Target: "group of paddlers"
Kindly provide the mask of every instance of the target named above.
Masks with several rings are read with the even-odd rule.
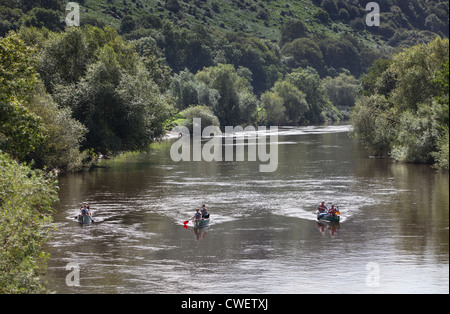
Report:
[[[210,215],[208,213],[205,205],[202,205],[201,211],[198,207],[196,210],[196,214],[195,212],[194,216],[190,219],[199,220],[209,219]]]
[[[322,201],[317,208],[318,213],[321,214],[327,214],[333,216],[341,215],[338,207],[336,207],[333,203],[331,206],[329,210],[325,204],[325,201]]]

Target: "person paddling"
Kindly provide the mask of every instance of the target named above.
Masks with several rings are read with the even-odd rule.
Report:
[[[192,218],[193,219],[197,221],[197,220],[201,220],[202,216],[202,215],[199,208],[198,209],[197,207],[196,212]]]
[[[336,216],[340,216],[340,212],[339,207],[335,207],[335,205],[333,204],[328,212],[329,215]]]
[[[208,213],[205,205],[202,205],[201,214],[202,214],[202,218],[205,219],[209,219],[210,215]]]
[[[325,204],[325,201],[322,201],[317,208],[318,212],[321,214],[328,212],[328,209]]]
[[[336,216],[336,215],[338,211],[334,204],[332,204],[331,207],[328,212],[329,215]]]
[[[80,215],[83,216],[90,216],[89,207],[90,206],[86,203],[83,203],[83,205],[80,209]]]

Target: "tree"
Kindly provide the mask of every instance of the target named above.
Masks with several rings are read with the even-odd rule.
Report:
[[[4,151],[21,160],[24,160],[28,156],[44,141],[45,135],[45,130],[39,117],[32,113],[25,107],[17,101],[15,101],[8,103],[0,103],[0,151]]]
[[[165,8],[174,13],[177,13],[181,8],[181,6],[178,0],[166,0],[165,3]]]
[[[362,87],[362,93],[367,96],[372,95],[377,92],[377,82],[381,76],[389,67],[391,63],[391,60],[379,59],[374,62],[367,71],[364,75],[362,75],[360,79]]]
[[[34,67],[36,63],[35,54],[35,50],[27,47],[16,34],[6,38],[0,38],[0,146],[0,150],[6,151],[22,161],[39,146],[43,140],[45,131],[43,126],[39,117],[32,113],[24,104],[30,101],[30,95],[36,87],[38,83],[37,74]]]
[[[193,106],[183,110],[180,114],[184,119],[181,125],[188,128],[191,134],[193,134],[193,126],[194,128],[193,120],[197,118],[201,119],[201,123],[202,129],[209,126],[215,126],[220,127],[220,123],[218,118],[214,114],[211,108],[206,106]]]
[[[283,24],[281,28],[281,39],[280,44],[281,48],[284,44],[291,42],[296,39],[306,37],[306,28],[304,24],[299,20],[290,20]]]
[[[8,102],[14,100],[24,101],[37,85],[39,81],[35,68],[36,62],[36,50],[26,46],[17,34],[14,34],[5,38],[0,38],[0,102]]]
[[[37,115],[45,128],[45,137],[36,148],[36,150],[30,154],[30,159],[34,159],[34,166],[40,169],[46,168],[53,169],[57,169],[65,173],[80,170],[83,165],[84,154],[80,152],[81,145],[87,130],[83,124],[72,118],[72,110],[69,108],[60,108],[49,94],[45,92],[45,89],[42,84],[35,92],[32,101],[29,106],[30,110]]]
[[[266,122],[269,126],[273,125],[278,126],[285,125],[287,124],[286,111],[283,100],[276,92],[268,91],[261,96],[261,104],[262,108],[266,111]]]
[[[306,100],[306,95],[292,84],[287,81],[278,81],[273,88],[273,91],[283,100],[283,104],[288,124],[294,125],[298,125],[300,121],[308,110],[309,106]]]
[[[218,105],[218,101],[220,97],[217,90],[209,88],[205,83],[198,81],[192,73],[187,69],[186,69],[178,74],[175,74],[171,84],[170,90],[171,94],[174,98],[179,110],[183,110],[188,107],[194,105],[208,106],[214,108]]]
[[[292,68],[297,68],[301,67],[305,68],[309,66],[317,70],[320,75],[324,75],[326,71],[322,52],[317,43],[313,40],[309,38],[300,38],[284,45],[282,49],[282,54],[286,57],[291,58],[288,61],[288,65]]]
[[[63,24],[61,22],[61,17],[60,13],[56,11],[51,9],[46,9],[37,7],[28,12],[25,16],[23,20],[23,24],[28,27],[35,27],[40,28],[45,27],[53,31],[59,31],[63,28]]]
[[[48,92],[53,93],[56,85],[63,84],[72,84],[78,82],[80,78],[86,74],[87,67],[92,61],[92,51],[88,45],[85,34],[82,29],[74,27],[60,34],[53,33],[49,40],[46,41],[42,50],[40,51],[37,68],[47,89]]]
[[[213,109],[214,113],[218,117],[222,127],[229,126],[236,126],[244,122],[240,114],[241,112],[240,106],[241,102],[240,96],[245,94],[241,92],[246,92],[250,93],[250,84],[246,78],[239,76],[233,65],[218,64],[218,66],[206,68],[195,75],[196,79],[205,84],[210,88],[217,90],[220,95],[217,104]]]
[[[45,273],[48,256],[41,248],[48,239],[55,226],[51,224],[53,211],[52,206],[58,199],[58,189],[56,179],[50,175],[45,175],[41,170],[33,170],[12,160],[8,155],[0,152],[0,168],[2,172],[0,179],[0,224],[0,272],[0,294],[17,294],[44,293],[49,292],[40,278]]]
[[[136,29],[136,23],[133,18],[132,16],[127,15],[123,17],[121,21],[120,32],[122,34],[126,34],[131,32]]]
[[[341,73],[338,77],[334,78],[327,77],[323,82],[325,88],[328,96],[333,105],[339,108],[353,107],[355,103],[359,88],[359,83],[357,79],[353,76],[345,73]]]
[[[308,104],[308,109],[304,115],[305,122],[307,121],[317,123],[317,122],[336,121],[340,119],[340,115],[335,107],[331,104],[326,91],[318,73],[314,68],[308,67],[306,69],[298,68],[286,76],[285,80],[293,84],[298,89],[305,94],[305,99]]]
[[[433,42],[426,44],[420,44],[405,50],[394,57],[392,62],[389,66],[380,76],[376,84],[376,91],[371,97],[364,96],[357,101],[352,119],[352,123],[354,127],[354,136],[362,141],[366,147],[378,154],[392,157],[397,160],[405,162],[428,163],[435,163],[437,167],[448,168],[448,144],[444,142],[448,137],[448,52],[449,46],[448,39],[436,38]]]
[[[364,96],[357,101],[356,105],[351,117],[353,129],[351,134],[354,139],[361,141],[370,154],[377,156],[388,156],[392,148],[392,138],[395,133],[395,127],[398,123],[391,114],[391,105],[384,96],[376,95],[371,96]]]
[[[115,153],[126,150],[139,150],[146,149],[153,140],[163,135],[164,127],[164,122],[171,115],[171,106],[166,99],[160,94],[159,89],[142,63],[131,65],[132,72],[119,63],[120,54],[116,53],[112,47],[106,45],[101,49],[98,57],[99,61],[89,67],[86,75],[76,85],[59,86],[55,95],[60,104],[73,110],[75,118],[85,124],[88,129],[84,148],[92,148],[101,153]]]

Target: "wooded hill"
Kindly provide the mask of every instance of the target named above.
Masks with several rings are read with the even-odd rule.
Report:
[[[158,47],[165,51],[165,56],[170,67],[177,73],[187,67],[194,73],[206,66],[222,61],[251,68],[243,61],[234,59],[228,55],[223,56],[223,50],[217,47],[223,43],[211,38],[212,30],[218,30],[227,37],[229,42],[245,45],[247,40],[243,34],[265,40],[278,47],[274,48],[269,45],[269,49],[275,52],[282,51],[281,61],[290,69],[307,64],[315,68],[321,76],[332,75],[341,68],[348,69],[353,75],[360,76],[375,59],[390,52],[390,47],[402,47],[424,42],[428,42],[436,36],[448,37],[449,27],[448,17],[449,1],[431,0],[422,1],[388,0],[380,1],[381,23],[380,27],[368,27],[365,23],[367,0],[224,0],[80,0],[81,10],[81,23],[102,27],[106,25],[114,26],[126,39],[137,39],[150,36],[157,40]],[[32,26],[43,26],[55,31],[64,29],[65,1],[55,0],[39,0],[35,1],[15,0],[0,0],[0,35],[5,35],[8,30],[18,29],[21,25]],[[183,29],[187,29],[185,41],[180,43],[180,47],[170,47],[171,42],[163,42],[168,36],[160,37],[164,19]],[[260,93],[273,85],[272,80],[268,82],[254,82],[256,92]],[[171,55],[171,48],[176,49],[177,57]],[[229,38],[237,34],[239,39]],[[295,39],[302,39],[294,43]]]
[[[422,43],[431,43],[436,37],[447,38],[449,2],[436,0],[420,1],[380,0],[381,25],[370,27],[366,25],[366,0],[303,0],[291,1],[233,0],[79,0],[82,27],[65,27],[65,0],[0,0],[0,35],[5,37],[2,44],[5,65],[14,59],[15,70],[9,65],[2,68],[3,129],[0,133],[0,148],[27,161],[33,160],[40,166],[63,168],[79,164],[78,147],[85,152],[106,154],[129,150],[145,149],[150,142],[164,133],[164,129],[183,122],[194,113],[209,118],[210,124],[229,125],[300,125],[340,120],[348,117],[361,90],[360,79],[367,81],[368,70],[377,59],[390,59],[407,47]],[[13,134],[19,118],[28,116],[29,110],[48,125],[26,140],[22,138],[24,133]],[[24,81],[34,81],[24,92],[10,89],[22,74]],[[60,143],[52,141],[49,150],[50,133],[59,135]],[[12,140],[15,136],[21,137],[20,144]],[[61,117],[53,122],[57,112]],[[67,130],[62,136],[60,129]],[[28,147],[32,150],[19,151]]]

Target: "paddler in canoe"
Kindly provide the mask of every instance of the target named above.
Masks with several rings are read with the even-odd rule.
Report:
[[[90,205],[85,202],[84,202],[81,208],[80,209],[80,216],[91,216],[90,209]]]
[[[205,205],[202,205],[201,213],[202,215],[202,219],[209,219],[210,216],[209,213],[208,213]]]
[[[328,209],[326,205],[325,206],[325,201],[322,201],[317,208],[318,214],[323,214],[328,212]]]
[[[85,201],[80,209],[80,212],[77,218],[80,223],[87,223],[94,222],[93,218],[92,220],[92,215],[90,209],[90,205],[87,203]]]
[[[339,216],[340,214],[339,208],[337,206],[336,208],[334,204],[333,203],[330,209],[329,208],[328,214],[332,216]]]
[[[187,224],[188,224],[190,220],[194,220],[194,227],[204,227],[208,225],[210,221],[210,217],[209,213],[208,213],[205,205],[202,205],[202,209],[201,212],[199,208],[196,209],[196,213],[194,215],[191,219],[184,222],[184,226],[187,230]]]
[[[325,205],[325,201],[321,202],[317,209],[317,220],[322,220],[334,222],[339,222],[340,220],[340,212],[338,208],[333,204],[329,210]]]

